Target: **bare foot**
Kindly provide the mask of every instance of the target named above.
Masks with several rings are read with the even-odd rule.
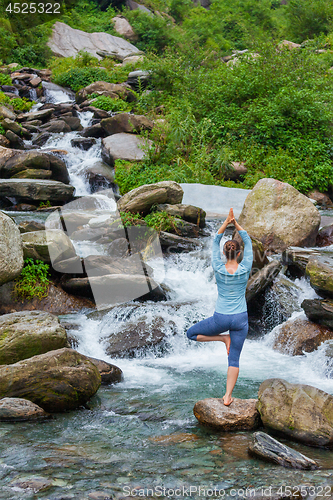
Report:
[[[223,341],[224,342],[226,346],[227,354],[229,355],[231,339],[230,340],[230,335],[220,335],[221,339],[221,341]]]
[[[222,397],[225,406],[229,406],[232,402],[234,399],[234,398],[224,395],[223,398]]]

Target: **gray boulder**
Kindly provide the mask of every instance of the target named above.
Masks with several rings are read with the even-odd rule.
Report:
[[[13,197],[20,201],[49,201],[57,203],[61,203],[69,201],[72,199],[75,187],[56,181],[50,180],[24,179],[0,179],[0,197]]]
[[[36,120],[40,120],[45,121],[50,118],[53,113],[55,109],[55,108],[51,107],[51,108],[41,110],[27,113],[23,113],[17,116],[17,120],[20,122],[21,121],[28,121],[28,122]]]
[[[2,212],[0,212],[0,285],[13,280],[20,275],[24,265],[23,258],[23,252],[20,234],[20,232],[17,226],[13,220]]]
[[[309,320],[332,329],[333,329],[333,301],[328,299],[320,300],[322,299],[306,299],[302,302],[301,306]]]
[[[333,396],[323,391],[308,385],[290,383],[282,379],[266,379],[259,387],[257,408],[260,414],[264,426],[271,429],[279,432],[293,439],[315,446],[333,446]]]
[[[101,383],[101,377],[96,366],[83,355],[69,348],[63,348],[38,355],[11,365],[0,366],[0,397],[17,397],[27,399],[38,405],[48,412],[61,412],[74,409],[86,403],[97,391]]]
[[[316,462],[291,448],[281,443],[272,437],[265,433],[260,431],[258,431],[253,434],[252,439],[248,447],[250,454],[260,458],[277,464],[285,467],[289,467],[298,469],[313,470],[319,468]]]
[[[178,217],[186,221],[191,223],[196,224],[201,228],[205,227],[205,222],[206,212],[200,208],[192,205],[178,203],[174,204],[164,203],[166,204],[157,204],[156,211],[162,212],[166,212],[171,215]]]
[[[145,130],[152,130],[153,126],[153,122],[143,115],[134,115],[127,113],[119,113],[117,115],[103,119],[102,118],[101,124],[108,136],[113,134],[128,133],[137,134]]]
[[[266,250],[279,252],[284,250],[289,246],[314,246],[320,223],[321,217],[319,212],[310,200],[288,184],[269,178],[267,179],[261,179],[254,187],[247,197],[244,204],[239,220],[239,224],[251,234],[262,242]]]
[[[130,191],[124,195],[118,200],[117,205],[119,211],[128,211],[134,213],[138,212],[147,213],[149,212],[152,205],[164,203],[171,204],[177,204],[181,203],[183,195],[183,190],[179,184],[173,181],[164,181],[152,184],[146,184],[138,187]]]
[[[92,357],[87,357],[98,369],[101,376],[101,385],[108,385],[120,382],[123,380],[123,373],[121,369],[115,365],[109,363]]]
[[[305,274],[306,268],[309,260],[313,258],[321,255],[319,251],[315,249],[302,248],[298,247],[288,247],[282,254],[282,261],[283,265],[287,265],[291,271],[295,270],[300,272],[302,276]]]
[[[146,155],[145,149],[150,149],[153,144],[151,140],[131,134],[125,133],[120,133],[118,134],[111,135],[102,139],[102,159],[107,163],[114,167],[114,161],[118,159],[128,161],[141,161]]]
[[[41,419],[49,418],[49,414],[37,405],[26,399],[18,398],[10,398],[7,397],[0,399],[0,422],[13,422],[30,421],[43,420]]]
[[[90,53],[96,58],[101,59],[97,52],[101,51],[106,51],[111,54],[124,58],[128,55],[139,52],[135,46],[123,39],[103,32],[87,33],[78,29],[74,29],[64,23],[57,21],[53,26],[53,31],[51,39],[47,43],[54,55],[62,57],[75,57],[79,50],[83,50]]]
[[[22,311],[0,316],[0,365],[12,364],[24,359],[53,350],[67,347],[67,337],[65,329],[61,327],[57,317],[49,313],[42,311]]]
[[[117,16],[116,16],[111,20],[114,25],[114,27],[115,31],[124,37],[132,42],[136,42],[138,40],[138,36],[135,33],[132,27],[126,18],[120,15],[119,15]]]
[[[0,117],[7,118],[11,120],[15,120],[16,118],[16,114],[5,106],[1,105],[0,108]]]
[[[115,99],[120,98],[131,102],[135,99],[135,95],[132,91],[130,87],[125,83],[117,84],[101,81],[96,81],[89,85],[78,91],[76,95],[76,99],[77,103],[83,106],[85,101],[89,95],[94,94],[107,96]],[[89,104],[94,102],[92,100]]]
[[[196,403],[193,409],[193,413],[197,419],[202,425],[213,428],[219,431],[228,431],[251,430],[255,429],[259,426],[260,420],[259,414],[256,408],[257,399],[244,399],[234,398],[233,402],[228,406],[224,405],[222,398],[207,398]]]
[[[24,255],[24,258],[32,258],[35,260],[41,260],[45,262],[54,264],[58,261],[69,259],[76,256],[76,253],[73,245],[71,241],[63,231],[55,229],[50,229],[46,230],[41,230],[30,232],[26,232],[21,235]]]
[[[272,284],[274,280],[277,276],[281,270],[282,266],[281,262],[273,260],[268,264],[260,270],[253,275],[249,280],[247,284],[246,291],[246,299],[248,302],[252,301]]]

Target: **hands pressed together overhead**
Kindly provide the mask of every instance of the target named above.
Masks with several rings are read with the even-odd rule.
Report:
[[[233,211],[233,208],[230,208],[229,213],[226,219],[218,231],[219,234],[223,233],[226,229],[229,224],[233,224],[237,230],[237,231],[242,230],[242,228],[238,223],[235,218]]]

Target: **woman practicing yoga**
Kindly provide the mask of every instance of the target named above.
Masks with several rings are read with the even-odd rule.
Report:
[[[246,285],[251,271],[253,259],[252,244],[250,237],[235,220],[232,207],[228,217],[214,236],[212,254],[212,266],[214,270],[218,289],[218,295],[214,315],[195,324],[186,332],[189,339],[202,342],[211,341],[221,341],[225,343],[228,356],[228,366],[226,392],[223,398],[223,402],[228,407],[233,400],[232,393],[238,377],[239,369],[239,358],[248,330],[248,319],[247,306],[245,298]],[[237,240],[229,240],[224,244],[223,252],[227,260],[224,265],[220,255],[220,242],[224,232],[229,224],[233,224],[239,233],[244,243],[244,254],[241,263],[237,263],[237,258],[240,254],[240,246]],[[222,335],[220,334],[229,330],[229,334]]]

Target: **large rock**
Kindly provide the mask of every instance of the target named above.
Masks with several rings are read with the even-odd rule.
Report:
[[[106,340],[107,345],[106,352],[109,356],[116,357],[132,356],[139,352],[147,347],[158,345],[164,338],[166,334],[166,329],[165,320],[161,317],[156,317],[151,321],[147,321],[147,318],[143,318],[134,323],[127,323],[125,329],[110,335]]]
[[[15,120],[16,118],[16,116],[14,112],[9,109],[5,106],[1,105],[0,108],[0,117],[2,117],[5,119]]]
[[[301,306],[309,320],[310,320],[321,325],[326,326],[331,329],[333,329],[333,301],[328,299],[324,300],[318,299],[306,299],[302,302]]]
[[[247,284],[246,291],[246,300],[249,302],[253,301],[257,297],[262,293],[270,286],[271,286],[274,280],[277,276],[281,270],[282,266],[281,262],[273,260],[268,264],[260,270],[253,275],[249,280]]]
[[[316,246],[321,247],[323,247],[328,246],[333,244],[333,224],[331,224],[331,225],[323,227],[319,232],[316,239]]]
[[[0,422],[11,422],[30,421],[34,421],[49,418],[49,414],[37,405],[26,399],[18,398],[10,398],[7,397],[0,399]]]
[[[321,217],[319,212],[310,200],[288,184],[269,178],[267,179],[261,179],[254,187],[247,197],[239,219],[239,224],[245,228],[250,234],[257,238],[263,243],[266,250],[273,251],[283,251],[289,246],[314,246],[320,223]]]
[[[311,386],[303,384],[296,384],[290,383],[282,379],[275,378],[266,380],[259,386],[257,407],[261,417],[264,426],[279,432],[293,439],[315,446],[333,446],[333,396],[323,391]]]
[[[157,204],[156,210],[160,212],[165,212],[176,217],[179,217],[184,220],[198,225],[201,228],[205,227],[205,222],[206,212],[200,208],[192,205],[186,204],[176,203],[178,204],[172,204],[166,203],[164,204]]]
[[[189,238],[183,237],[178,235],[163,231],[159,232],[159,239],[163,252],[169,253],[189,251],[196,250],[200,249],[202,247],[202,243],[193,238]]]
[[[34,151],[20,152],[22,151],[9,150],[7,156],[3,155],[0,159],[0,174],[2,178],[9,178],[21,171],[28,169],[33,169],[50,170],[50,160],[48,155],[40,152]]]
[[[0,365],[12,364],[39,354],[43,354],[49,351],[59,349],[67,346],[67,337],[65,329],[61,327],[58,318],[55,316],[43,311],[31,311],[27,312],[17,312],[0,316]]]
[[[298,469],[313,470],[318,468],[317,463],[302,454],[287,446],[281,443],[272,437],[265,433],[260,431],[258,431],[253,434],[252,439],[248,447],[250,454],[285,467],[289,467]]]
[[[87,357],[98,369],[101,376],[101,385],[107,385],[117,383],[123,381],[123,373],[121,369],[115,365],[109,363],[102,360],[90,357]]]
[[[73,245],[71,241],[63,231],[55,229],[38,231],[29,232],[21,234],[24,254],[24,258],[32,258],[35,260],[42,260],[43,262],[56,264],[54,263],[77,256]]]
[[[89,33],[76,29],[70,27],[64,23],[57,21],[53,26],[53,31],[51,39],[47,43],[54,55],[62,57],[75,57],[77,53],[81,50],[88,52],[99,59],[103,58],[97,54],[100,51],[106,51],[110,54],[123,58],[129,55],[140,52],[136,47],[124,39],[102,32]]]
[[[132,134],[124,133],[120,133],[105,137],[102,141],[102,159],[107,163],[114,167],[114,162],[118,159],[128,161],[141,161],[146,155],[145,149],[152,147],[152,141]]]
[[[41,110],[27,113],[23,113],[17,116],[17,120],[20,121],[28,121],[40,120],[45,121],[50,118],[56,108],[52,107],[50,108]]]
[[[72,199],[75,187],[56,181],[51,180],[21,179],[0,179],[0,197],[14,197],[19,201],[46,201],[48,200],[55,203],[61,203],[69,201]]]
[[[114,170],[110,166],[103,162],[99,161],[90,166],[85,167],[83,172],[89,183],[90,187],[92,193],[102,190],[112,188],[115,184],[115,175]]]
[[[179,184],[173,181],[164,181],[152,184],[146,184],[138,187],[128,192],[118,200],[117,205],[119,211],[128,211],[134,213],[139,212],[148,213],[152,205],[164,203],[171,204],[177,204],[181,203],[183,195],[183,190]]]
[[[282,264],[287,265],[292,274],[297,274],[304,275],[306,270],[307,265],[310,259],[321,255],[320,252],[315,249],[311,249],[296,247],[288,247],[282,254]]]
[[[13,280],[20,275],[24,265],[23,258],[23,253],[20,232],[17,226],[13,220],[2,212],[0,212],[0,285]]]
[[[69,348],[62,348],[21,361],[17,363],[0,367],[0,397],[15,397],[27,399],[38,405],[48,412],[60,412],[74,409],[86,403],[97,391],[101,382],[101,377],[97,367],[83,355]]]
[[[312,257],[309,261],[306,267],[306,273],[310,280],[310,284],[313,289],[321,296],[325,298],[333,298],[333,257],[323,255],[319,257]]]
[[[134,115],[127,113],[121,113],[114,116],[106,118],[101,120],[101,125],[105,130],[108,136],[110,135],[124,133],[130,133],[137,134],[144,130],[148,130],[150,131],[153,127],[153,122],[147,118],[143,115]]]
[[[329,339],[333,339],[333,331],[328,328],[306,320],[304,319],[299,318],[285,322],[280,326],[275,338],[273,348],[283,353],[293,355],[302,355],[306,352],[312,352],[323,342]]]
[[[201,424],[219,431],[227,431],[250,430],[256,429],[259,425],[260,419],[256,407],[257,399],[244,399],[234,398],[233,402],[228,406],[224,405],[222,398],[207,398],[196,403],[193,410],[195,416]]]
[[[84,103],[84,102],[88,97],[89,95],[94,94],[107,96],[115,99],[120,98],[125,99],[131,102],[135,99],[135,95],[131,89],[128,85],[124,83],[120,84],[116,84],[103,81],[96,81],[89,85],[78,91],[76,95],[76,100],[78,104]]]
[[[115,31],[124,37],[132,42],[136,42],[138,40],[138,36],[135,33],[132,27],[125,17],[124,17],[120,15],[116,16],[111,20],[114,25],[114,27]]]

